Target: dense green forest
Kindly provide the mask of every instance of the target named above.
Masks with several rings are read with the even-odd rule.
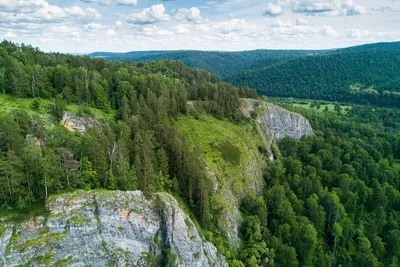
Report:
[[[237,85],[248,86],[256,89],[261,94],[274,97],[293,97],[309,99],[322,99],[330,101],[336,101],[392,107],[399,107],[400,80],[399,69],[400,42],[369,44],[339,49],[323,50],[260,50],[236,52],[176,51],[149,51],[122,53],[112,53],[98,52],[90,54],[91,57],[102,57],[112,60],[122,60],[139,62],[160,59],[180,60],[187,66],[206,70],[222,77],[225,81]]]
[[[21,97],[30,97],[38,99],[32,104],[31,110],[42,110],[40,98],[54,100],[54,107],[43,112],[50,113],[55,126],[48,127],[48,118],[17,109],[1,114],[0,125],[0,200],[3,204],[25,208],[46,198],[51,194],[74,188],[93,189],[99,188],[152,191],[174,190],[191,202],[199,217],[207,220],[208,205],[205,201],[209,188],[203,184],[206,171],[196,150],[190,150],[186,140],[171,123],[171,117],[190,112],[187,102],[194,99],[196,110],[238,121],[242,118],[238,111],[241,97],[256,97],[255,92],[247,88],[237,88],[204,71],[190,69],[177,61],[161,61],[145,63],[125,63],[58,54],[46,54],[34,47],[3,41],[0,46],[1,93]],[[70,103],[78,103],[81,114],[90,113],[90,106],[106,112],[117,110],[117,117],[108,121],[99,121],[84,134],[72,134],[57,123],[64,115],[65,106]]]
[[[277,160],[267,171],[266,176],[267,185],[262,196],[249,199],[243,203],[242,210],[245,219],[242,228],[243,240],[246,242],[238,257],[244,264],[237,264],[232,266],[271,266],[272,258],[277,266],[399,266],[400,214],[400,177],[398,160],[400,156],[400,125],[397,120],[400,115],[398,110],[375,109],[354,106],[345,116],[339,108],[334,111],[324,111],[310,110],[283,105],[287,108],[303,114],[308,118],[316,131],[316,136],[305,137],[299,142],[289,137],[279,141],[275,153]]]
[[[98,52],[88,55],[91,57],[102,57],[111,60],[119,60],[139,62],[162,59],[175,60],[180,60],[187,66],[206,70],[212,73],[223,77],[233,73],[251,68],[255,68],[259,66],[265,67],[281,61],[284,59],[324,53],[326,51],[304,50],[261,50],[234,52],[202,51],[186,51],[145,51],[122,53],[116,53]]]
[[[304,115],[311,122],[316,134],[298,141],[286,137],[273,146],[274,164],[265,158],[265,187],[261,195],[248,197],[241,204],[242,224],[240,228],[241,243],[239,248],[234,247],[220,234],[210,213],[213,200],[204,157],[198,146],[191,144],[175,125],[178,117],[181,125],[185,114],[195,121],[203,113],[216,118],[211,123],[228,122],[238,127],[254,128],[254,119],[244,119],[239,111],[242,98],[257,98],[256,92],[246,87],[238,87],[222,82],[219,77],[198,69],[190,69],[179,61],[123,62],[95,58],[43,53],[37,48],[3,41],[0,46],[0,93],[21,99],[32,98],[31,105],[25,109],[1,107],[0,114],[0,206],[2,212],[11,210],[24,212],[41,203],[51,194],[77,189],[142,190],[146,192],[167,191],[183,199],[202,227],[202,232],[225,256],[231,266],[398,266],[400,254],[400,127],[398,110],[363,107],[354,107],[344,112],[338,104],[333,111],[300,108],[283,103],[278,104]],[[70,104],[77,105],[81,116],[90,116],[94,108],[105,115],[88,128],[85,134],[70,132],[59,122]]]
[[[372,50],[352,53],[341,53],[326,55],[302,57],[286,61],[266,68],[241,72],[229,76],[225,80],[237,85],[245,85],[256,89],[261,94],[276,97],[290,97],[336,101],[394,107],[400,107],[400,51],[376,51]]]

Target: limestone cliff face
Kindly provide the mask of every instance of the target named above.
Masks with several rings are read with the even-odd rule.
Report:
[[[209,266],[224,267],[228,266],[224,258],[218,254],[217,249],[210,243],[205,241],[199,234],[193,221],[181,210],[173,197],[165,193],[145,197],[142,192],[99,191],[91,192],[80,191],[55,197],[48,201],[48,215],[16,225],[7,225],[0,234],[0,266],[17,266],[25,264],[32,266],[152,266],[167,254],[179,266]]]
[[[299,114],[292,112],[275,105],[265,102],[252,100],[247,103],[247,107],[246,107],[248,116],[252,112],[257,112],[256,122],[264,129],[262,134],[266,134],[270,136],[273,140],[278,140],[286,136],[292,137],[298,140],[305,136],[309,136],[313,134],[313,130],[308,120]]]

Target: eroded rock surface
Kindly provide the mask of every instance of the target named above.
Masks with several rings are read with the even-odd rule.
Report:
[[[94,122],[94,118],[90,117],[82,117],[75,114],[71,112],[65,112],[63,118],[60,123],[70,131],[72,132],[77,131],[78,131],[85,134],[87,127],[93,126]]]
[[[43,217],[39,217],[24,223],[12,226],[8,225],[0,236],[0,266],[16,266],[26,264],[36,266],[153,266],[154,262],[159,262],[167,250],[178,266],[213,266],[228,267],[224,257],[219,255],[216,248],[200,236],[194,223],[179,207],[175,199],[166,193],[156,194],[146,198],[142,192],[100,191],[89,192],[80,191],[51,198],[48,202],[49,215]]]
[[[256,120],[263,128],[266,134],[267,134],[275,140],[278,140],[286,136],[292,137],[298,140],[305,136],[309,136],[313,134],[313,130],[308,120],[299,114],[292,112],[275,105],[262,101],[250,100],[246,105],[244,114],[246,116],[250,116],[251,112],[256,112],[257,114]]]

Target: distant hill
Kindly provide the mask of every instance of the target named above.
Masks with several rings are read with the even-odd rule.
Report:
[[[121,53],[113,53],[99,52],[88,55],[92,57],[102,57],[110,60],[143,61],[162,59],[180,60],[187,66],[206,70],[214,74],[220,75],[225,81],[254,88],[260,93],[268,96],[322,99],[333,101],[344,101],[356,103],[365,103],[390,106],[400,106],[400,42],[376,43],[337,49],[325,50],[259,50],[236,52],[204,51],[148,51]]]
[[[322,50],[259,50],[235,52],[205,51],[185,50],[180,51],[144,51],[123,53],[99,52],[89,54],[90,57],[101,57],[110,60],[118,60],[140,62],[160,59],[179,60],[189,67],[203,69],[215,74],[222,76],[222,77],[245,69],[269,66],[290,58],[326,53]]]
[[[331,52],[354,52],[371,50],[375,50],[382,51],[382,50],[389,51],[395,50],[396,51],[400,51],[400,42],[382,42],[380,43],[375,43],[362,45],[345,48],[332,50],[334,51]]]
[[[343,53],[336,53],[325,55],[309,56],[291,59],[265,68],[239,72],[225,78],[225,80],[236,85],[245,85],[256,89],[261,94],[277,97],[289,97],[319,99],[360,103],[368,103],[380,105],[400,106],[400,51],[390,50],[367,50],[365,46],[363,51]]]

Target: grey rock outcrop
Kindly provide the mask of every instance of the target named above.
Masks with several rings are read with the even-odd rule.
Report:
[[[250,100],[247,105],[244,112],[245,116],[250,116],[251,112],[256,112],[257,114],[256,120],[259,125],[261,125],[264,130],[265,134],[268,134],[274,140],[278,140],[286,136],[292,137],[298,140],[305,136],[309,136],[313,134],[313,130],[308,120],[299,114],[291,112],[276,105],[270,104],[270,103],[253,100]]]
[[[68,130],[72,132],[74,131],[78,131],[82,133],[86,132],[87,127],[93,126],[94,122],[94,118],[90,117],[82,117],[75,114],[71,112],[65,112],[61,121],[60,124],[64,125]]]
[[[178,266],[210,267],[208,266],[224,267],[228,266],[223,256],[219,255],[215,247],[201,237],[193,221],[180,209],[176,200],[168,194],[161,193],[146,197],[142,192],[100,191],[87,192],[79,191],[54,197],[48,201],[48,214],[5,229],[11,229],[0,235],[0,266],[16,266],[29,263],[34,266],[151,266],[160,259],[167,250]]]

